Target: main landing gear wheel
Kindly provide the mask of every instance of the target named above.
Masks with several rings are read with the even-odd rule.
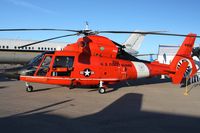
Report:
[[[102,87],[100,88],[98,89],[100,90],[98,90],[100,94],[104,94],[106,91],[106,89]]]
[[[103,86],[103,81],[100,81],[99,86],[99,90],[98,90],[100,94],[104,94],[106,91],[106,89],[104,85]]]
[[[33,86],[27,86],[26,89],[27,92],[32,92],[33,90]]]

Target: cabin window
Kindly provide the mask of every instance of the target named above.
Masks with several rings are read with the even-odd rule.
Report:
[[[43,50],[43,46],[41,49]]]
[[[1,45],[0,47],[1,49]]]
[[[38,50],[40,50],[40,47],[38,47]]]
[[[1,47],[4,49],[5,47],[6,46]]]
[[[32,47],[29,47],[29,51],[31,48]]]
[[[53,49],[56,50],[56,48]]]
[[[9,47],[10,46],[6,46],[7,50]]]
[[[34,47],[32,47],[32,50],[34,50]]]
[[[50,50],[50,48],[47,49]]]
[[[55,57],[53,68],[54,72],[52,72],[52,76],[70,76],[72,71],[73,71],[73,69],[74,57],[72,56],[59,56]]]
[[[17,49],[16,45],[15,47],[14,45],[14,49]]]

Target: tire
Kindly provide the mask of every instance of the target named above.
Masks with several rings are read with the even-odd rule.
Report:
[[[104,94],[106,91],[106,89],[104,88],[99,88],[99,90],[98,90],[100,94]]]
[[[32,86],[28,86],[27,88],[26,86],[26,91],[28,92],[32,92],[33,91],[33,87]]]

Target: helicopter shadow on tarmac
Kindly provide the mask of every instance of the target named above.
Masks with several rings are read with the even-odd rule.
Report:
[[[145,78],[133,80],[123,81],[113,85],[108,85],[110,86],[108,87],[113,89],[109,90],[105,92],[107,93],[118,90],[119,89],[124,87],[133,86],[147,85],[152,84],[166,83],[171,82],[171,79],[168,78],[162,79],[159,77],[155,77],[151,78]]]
[[[0,82],[15,81],[17,80],[15,79],[8,78],[4,76],[1,74],[0,75]]]
[[[45,91],[57,88],[61,87],[59,86],[52,86],[54,87],[42,88],[41,88],[33,90],[33,92]],[[4,82],[13,81],[17,81],[19,80],[15,79],[8,78],[4,76],[0,75],[0,82]],[[9,86],[0,86],[0,89],[4,89],[8,87]]]
[[[17,80],[10,79],[0,75],[0,82],[15,81]],[[1,89],[5,89],[9,86],[1,85],[0,85],[0,91]]]
[[[65,133],[67,132],[72,133],[126,133],[132,133],[136,132],[145,133],[181,133],[196,132],[200,131],[200,127],[199,125],[200,121],[199,117],[186,116],[175,114],[171,114],[155,112],[147,111],[141,109],[142,105],[143,94],[129,93],[121,97],[100,111],[96,113],[84,116],[73,118],[56,114],[50,114],[51,110],[46,109],[51,106],[46,106],[45,111],[42,111],[43,108],[40,108],[40,112],[29,111],[29,113],[24,113],[2,118],[0,118],[0,131],[10,133],[8,132],[33,133],[56,133],[54,132]],[[65,102],[61,102],[61,104],[65,104]],[[57,104],[52,106],[58,106]]]
[[[0,86],[0,90],[3,89],[7,88],[9,86]]]
[[[53,89],[60,88],[60,86],[56,86],[54,87],[50,87],[44,88],[34,89],[31,93],[35,92],[46,91]]]
[[[192,87],[189,87],[188,93],[192,91],[193,89],[198,88],[200,87],[200,83],[198,82],[199,83],[194,83],[190,85]]]

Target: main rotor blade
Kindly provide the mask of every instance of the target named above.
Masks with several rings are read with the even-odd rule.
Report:
[[[99,33],[107,33],[122,34],[129,34],[133,33],[140,34],[149,35],[147,34],[152,35],[156,35],[171,36],[178,36],[185,37],[189,35],[183,34],[177,34],[167,33],[153,32],[144,32],[130,31],[96,31]],[[192,36],[190,37],[195,37],[200,38],[200,36]]]
[[[76,30],[64,29],[49,29],[43,28],[41,29],[0,29],[0,32],[5,32],[3,31],[7,32],[11,32],[14,31],[12,32],[25,31],[63,31],[76,32],[80,32],[80,30]]]
[[[62,38],[66,37],[73,36],[77,35],[77,32],[76,34],[72,34],[60,36],[55,37],[46,39],[39,41],[27,44],[19,47],[20,48],[21,48],[33,45],[44,42],[48,41]]]

